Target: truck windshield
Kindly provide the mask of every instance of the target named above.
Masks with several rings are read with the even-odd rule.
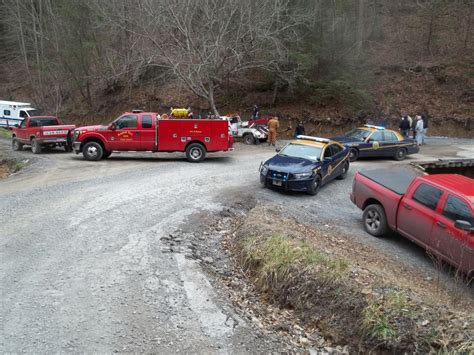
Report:
[[[370,134],[371,132],[367,130],[361,129],[354,129],[344,135],[347,137],[352,138],[356,140],[364,141]]]
[[[30,122],[30,126],[35,126],[39,127],[44,126],[54,126],[59,124],[56,118],[52,118],[48,119],[32,119]]]
[[[290,143],[279,152],[280,155],[293,157],[307,159],[312,161],[316,161],[320,158],[322,149],[318,147],[299,144],[294,144]]]
[[[30,109],[32,110],[27,110],[28,116],[31,117],[36,116],[40,116],[41,114],[39,110],[35,109]]]

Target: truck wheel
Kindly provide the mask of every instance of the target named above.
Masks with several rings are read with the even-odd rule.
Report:
[[[187,147],[186,152],[186,157],[189,162],[193,162],[195,163],[200,162],[205,159],[206,154],[206,150],[204,146],[202,144],[198,143],[192,143]]]
[[[87,160],[92,161],[97,161],[101,159],[103,155],[103,149],[101,145],[99,143],[95,142],[89,142],[84,145],[84,146],[82,150],[84,158]]]
[[[398,148],[396,152],[394,158],[395,160],[400,161],[404,160],[406,158],[407,152],[405,148]]]
[[[366,232],[376,237],[380,237],[386,234],[388,228],[387,223],[386,217],[384,209],[381,205],[376,204],[372,204],[367,206],[364,210],[363,214],[364,228]]]
[[[308,188],[307,193],[314,196],[315,194],[316,196],[319,191],[321,186],[322,181],[320,175],[316,175],[316,176],[312,182],[310,184]]]
[[[31,141],[31,149],[34,155],[35,154],[40,154],[42,150],[41,144],[36,140],[38,139],[33,138]]]
[[[255,144],[255,138],[250,134],[245,134],[243,138],[244,144],[248,145],[252,145]]]
[[[102,159],[106,159],[109,158],[112,153],[112,151],[104,151],[102,157]]]
[[[352,162],[356,161],[358,159],[359,153],[357,149],[351,148],[349,152],[349,161]]]
[[[347,176],[347,175],[349,168],[349,162],[345,162],[347,163],[343,163],[345,164],[343,165],[341,174],[337,177],[337,179],[342,180],[346,178]]]
[[[13,138],[12,141],[12,149],[15,151],[21,151],[23,148],[23,144],[19,142],[16,138]]]

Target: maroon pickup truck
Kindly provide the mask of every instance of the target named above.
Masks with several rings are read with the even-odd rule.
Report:
[[[12,150],[22,150],[24,145],[31,145],[32,152],[35,154],[39,154],[45,148],[52,148],[58,146],[63,147],[68,152],[72,151],[72,130],[76,127],[73,125],[63,125],[61,121],[58,117],[50,116],[38,116],[34,117],[28,117],[23,120],[19,126],[17,125],[13,128],[12,137]]]
[[[352,192],[350,196],[353,203],[363,210],[363,221],[365,230],[370,234],[377,237],[382,236],[390,229],[397,232],[418,244],[434,255],[454,266],[459,270],[467,274],[470,278],[474,277],[474,180],[465,176],[454,174],[443,174],[418,176],[412,171],[405,169],[399,170],[375,170],[357,173],[354,179]]]

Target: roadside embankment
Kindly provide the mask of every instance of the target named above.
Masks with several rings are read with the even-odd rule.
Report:
[[[422,279],[415,270],[400,265],[390,256],[378,254],[366,246],[360,245],[330,230],[301,225],[291,220],[285,220],[276,212],[257,206],[243,218],[228,238],[229,248],[248,277],[265,299],[285,309],[292,309],[307,326],[316,326],[324,336],[335,344],[348,344],[352,351],[401,352],[449,352],[472,353],[474,346],[473,300],[462,294],[461,290],[470,287],[465,285],[466,280],[459,279],[459,290],[447,290],[433,280]]]

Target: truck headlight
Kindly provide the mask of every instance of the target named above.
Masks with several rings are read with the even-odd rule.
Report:
[[[300,180],[298,179],[303,179],[308,178],[312,176],[312,172],[308,172],[304,173],[299,173],[293,174],[294,178]]]

